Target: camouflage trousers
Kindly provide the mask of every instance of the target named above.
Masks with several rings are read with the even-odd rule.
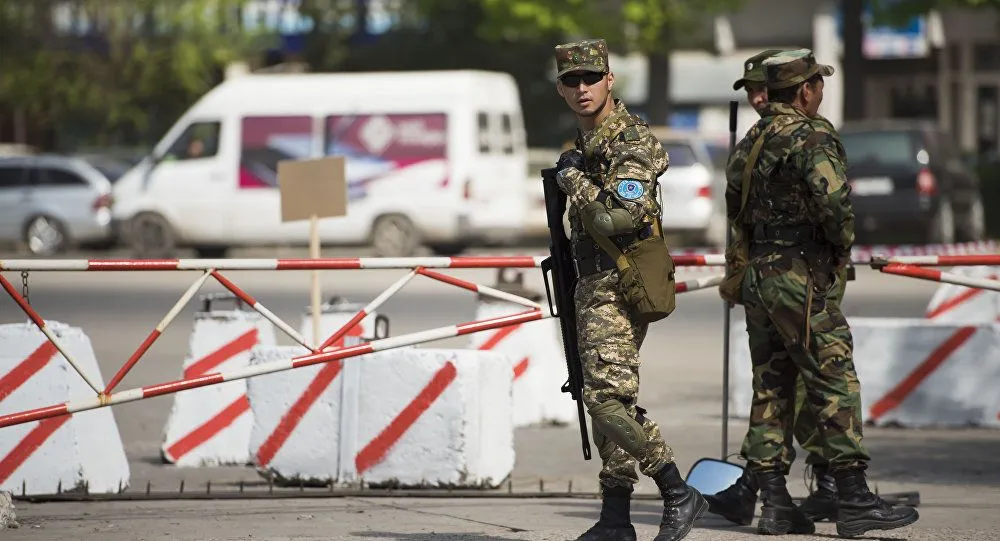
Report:
[[[607,271],[579,278],[575,292],[579,346],[583,369],[583,398],[589,410],[609,400],[617,400],[623,404],[626,412],[640,423],[646,435],[647,443],[637,456],[632,456],[605,436],[592,424],[593,439],[602,461],[599,481],[606,486],[631,486],[638,481],[636,464],[645,475],[651,475],[673,460],[673,452],[666,444],[656,423],[643,415],[646,411],[637,406],[639,387],[640,347],[646,335],[648,325],[634,323],[620,292],[617,271]]]
[[[750,424],[741,452],[751,469],[758,471],[773,470],[788,472],[795,454],[791,441],[794,429],[796,395],[803,395],[802,410],[812,417],[816,427],[804,443],[821,455],[813,461],[826,462],[833,469],[865,467],[870,458],[862,443],[860,387],[853,363],[853,338],[845,317],[840,309],[837,291],[844,287],[831,275],[820,276],[810,272],[804,257],[785,253],[773,253],[753,259],[743,283],[743,293],[753,372],[754,395],[750,416]],[[796,377],[802,377],[804,393],[796,393]]]
[[[800,372],[796,377],[794,409],[794,426],[793,431],[795,439],[804,450],[808,453],[806,463],[810,465],[825,465],[827,460],[824,458],[822,437],[818,430],[818,425],[816,417],[811,408],[804,407],[806,392],[805,381]],[[827,304],[839,307],[844,295],[846,286],[846,275],[838,279],[826,299]]]

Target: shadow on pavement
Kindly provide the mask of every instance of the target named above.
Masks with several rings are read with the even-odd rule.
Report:
[[[867,429],[871,434],[864,442],[872,457],[870,478],[875,481],[907,482],[927,484],[985,486],[995,487],[1000,485],[1000,453],[996,453],[1000,445],[1000,432],[986,429],[949,431],[937,430],[923,434],[921,430],[909,429]]]
[[[365,532],[351,532],[352,538],[365,539],[386,539],[404,541],[445,541],[449,540],[462,541],[521,541],[514,538],[503,537],[492,535],[487,535],[464,532],[449,533],[443,532],[419,533],[400,533],[386,532],[369,531]]]

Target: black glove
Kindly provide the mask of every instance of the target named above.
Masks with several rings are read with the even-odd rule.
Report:
[[[578,149],[569,149],[561,154],[556,165],[558,171],[568,168],[574,168],[581,171],[585,171],[585,163],[583,154]]]

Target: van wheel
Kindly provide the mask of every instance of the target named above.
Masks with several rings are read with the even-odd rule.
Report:
[[[24,227],[23,239],[30,253],[36,256],[46,256],[53,255],[62,251],[67,247],[69,240],[66,230],[59,220],[45,215],[38,215],[29,220]]]
[[[415,226],[410,219],[401,215],[387,215],[378,218],[373,226],[371,243],[377,256],[384,257],[404,257],[411,256],[419,244],[419,235]]]
[[[138,259],[160,259],[173,257],[176,249],[176,235],[166,219],[156,213],[144,213],[136,216],[130,220],[129,225],[128,238],[134,254]]]

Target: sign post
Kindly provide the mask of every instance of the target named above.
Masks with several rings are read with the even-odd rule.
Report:
[[[281,222],[310,220],[309,233],[309,256],[313,259],[320,258],[319,218],[344,216],[347,212],[347,195],[345,159],[342,155],[324,158],[304,160],[279,160],[277,172],[281,201]],[[322,342],[320,335],[320,316],[321,290],[318,270],[313,270],[311,282],[311,308],[313,324],[313,343],[319,346]]]

